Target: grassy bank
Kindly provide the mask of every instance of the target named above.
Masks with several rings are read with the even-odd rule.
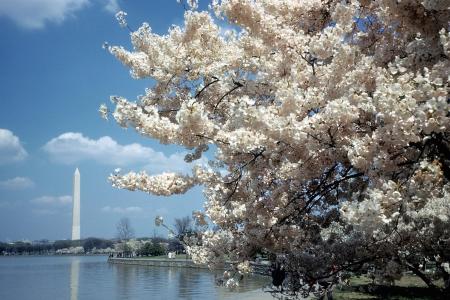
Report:
[[[427,287],[420,278],[412,275],[405,275],[399,280],[395,281],[395,285],[391,286],[375,284],[372,284],[372,281],[366,277],[355,277],[351,278],[349,286],[344,286],[340,289],[336,287],[334,294],[334,298],[338,300],[357,299],[376,299],[407,300],[415,299],[419,300],[450,299],[450,298],[444,298],[440,295]],[[442,285],[442,282],[437,282],[438,285]]]

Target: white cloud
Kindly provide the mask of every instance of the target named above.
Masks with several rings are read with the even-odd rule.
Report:
[[[0,165],[23,160],[27,157],[27,153],[23,147],[18,137],[13,134],[10,130],[6,129],[0,129]]]
[[[70,205],[72,202],[72,197],[68,195],[63,195],[65,196],[43,196],[33,199],[29,202],[40,205],[59,206]]]
[[[96,140],[84,136],[80,133],[66,132],[46,143],[43,148],[50,156],[53,161],[65,164],[75,164],[84,161],[92,160],[105,165],[118,166],[126,166],[141,165],[151,173],[159,173],[163,171],[176,171],[185,173],[191,171],[191,164],[187,164],[184,160],[185,153],[178,153],[167,156],[163,153],[137,143],[122,145],[107,135]]]
[[[0,0],[0,17],[4,16],[10,19],[20,26],[27,29],[40,29],[45,27],[47,23],[62,23],[69,17],[73,17],[75,13],[86,7],[93,2],[98,2],[103,6],[105,10],[111,13],[115,13],[120,10],[118,0]]]
[[[116,207],[106,206],[101,209],[102,212],[109,213],[127,214],[130,213],[139,213],[143,211],[143,210],[141,207],[133,206],[123,208],[121,207]]]
[[[15,22],[19,26],[30,29],[37,29],[45,27],[46,22],[61,23],[68,17],[73,16],[74,13],[89,4],[89,0],[2,0],[0,3],[0,16],[4,16],[9,18]]]
[[[16,178],[9,179],[2,181],[0,181],[0,189],[4,189],[17,190],[23,189],[30,188],[35,186],[34,182],[30,179],[26,177],[14,177]]]
[[[114,14],[118,12],[120,9],[118,2],[118,0],[106,0],[106,3],[104,7],[106,11],[107,11]]]
[[[72,202],[72,197],[68,195],[61,196],[43,196],[30,200],[31,203],[37,206],[31,209],[32,213],[36,215],[52,215],[59,214],[67,212],[70,208],[69,207]]]

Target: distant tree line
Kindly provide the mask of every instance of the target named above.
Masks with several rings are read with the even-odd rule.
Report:
[[[49,255],[58,254],[58,250],[71,249],[78,247],[83,247],[84,253],[89,254],[101,249],[111,249],[111,252],[132,253],[139,256],[153,256],[164,255],[168,252],[172,252],[183,253],[184,248],[178,239],[167,239],[162,237],[144,238],[140,238],[126,241],[122,241],[115,239],[105,239],[92,237],[86,239],[71,241],[73,240],[41,241],[33,242],[19,241],[8,243],[4,242],[0,242],[0,255]]]
[[[79,247],[83,247],[85,252],[90,252],[93,248],[100,249],[112,248],[115,242],[112,240],[97,238],[85,238],[87,239],[73,241],[71,240],[58,240],[53,242],[47,241],[31,242],[27,242],[19,241],[10,243],[0,242],[0,255],[43,255],[54,254],[58,250],[68,248]]]
[[[79,240],[58,240],[54,241],[44,240],[35,241],[31,242],[27,241],[17,241],[9,243],[4,242],[0,242],[0,255],[42,255],[65,254],[76,254],[83,253],[88,254],[105,253],[109,254],[114,253],[123,257],[136,256],[155,256],[164,255],[171,251],[180,254],[186,252],[183,243],[184,238],[188,237],[196,233],[197,229],[193,224],[193,219],[187,216],[183,218],[176,218],[173,227],[171,238],[156,237],[150,238],[140,238],[134,239],[134,231],[128,218],[122,218],[116,225],[116,239],[106,239],[91,237]]]

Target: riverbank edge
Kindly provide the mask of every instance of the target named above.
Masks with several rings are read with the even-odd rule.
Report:
[[[203,265],[195,264],[192,260],[186,259],[155,259],[133,258],[123,258],[109,257],[107,262],[114,264],[137,265],[145,266],[160,267],[174,267],[189,268],[204,269],[208,269],[207,265]]]
[[[132,258],[123,258],[109,257],[107,262],[114,264],[137,265],[145,266],[158,267],[168,267],[187,268],[204,269],[208,269],[207,265],[195,264],[192,260],[188,259],[154,259]],[[270,274],[269,270],[271,266],[267,264],[255,263],[251,263],[253,270],[252,274],[265,275]],[[223,267],[218,269],[228,269],[232,263],[226,262]]]

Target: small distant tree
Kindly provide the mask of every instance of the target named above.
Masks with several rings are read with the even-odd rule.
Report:
[[[178,239],[174,238],[168,241],[168,251],[171,252],[177,252],[179,253],[186,249],[185,248],[183,244]]]
[[[134,230],[131,226],[129,219],[125,217],[125,218],[120,219],[116,226],[117,232],[117,238],[121,240],[127,240],[134,237]]]
[[[150,251],[150,255],[155,256],[164,255],[166,252],[166,250],[164,246],[160,243],[153,243]]]
[[[130,257],[132,253],[132,248],[126,242],[122,242],[122,243],[115,244],[115,250],[120,253],[122,257]]]
[[[166,252],[164,247],[159,243],[155,242],[147,242],[140,248],[139,253],[142,256],[155,256],[164,255],[165,253]]]
[[[185,216],[187,217],[180,218],[176,218],[174,224],[175,232],[177,236],[181,239],[187,234],[193,232],[192,220],[190,216]]]
[[[173,229],[165,224],[164,225],[164,220],[162,216],[157,216],[155,219],[155,226],[161,226],[167,229],[169,233],[169,241],[167,239],[168,251],[173,251],[180,252],[185,250],[185,238],[191,238],[198,233],[193,226],[193,219],[189,216],[181,218],[176,218],[173,227]]]
[[[151,242],[147,242],[139,249],[138,254],[141,256],[148,256],[150,251],[150,248],[152,244]]]

